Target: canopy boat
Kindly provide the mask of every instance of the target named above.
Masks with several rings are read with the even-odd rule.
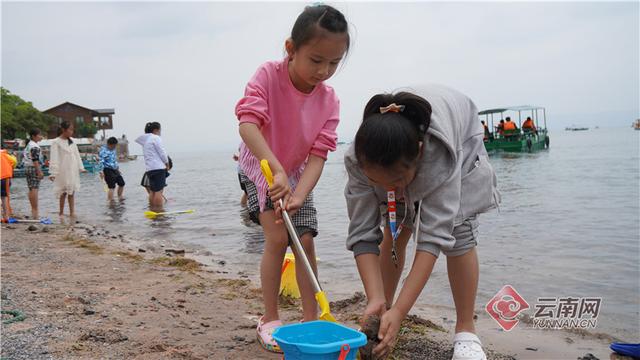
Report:
[[[510,152],[531,152],[544,149],[549,147],[549,137],[546,122],[546,111],[544,107],[524,105],[522,106],[516,106],[484,110],[479,112],[480,120],[484,121],[487,128],[484,141],[485,147],[488,152],[500,150]],[[504,115],[508,115],[512,114],[517,115],[517,128],[506,130],[500,126],[502,120],[512,117]],[[534,127],[528,127],[522,130],[522,115],[529,118],[533,121]],[[542,114],[543,126],[540,126],[540,113]]]

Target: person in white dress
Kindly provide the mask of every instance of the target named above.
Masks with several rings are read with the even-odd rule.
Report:
[[[53,181],[53,187],[55,195],[59,198],[59,215],[62,217],[66,198],[68,199],[69,207],[69,214],[71,218],[75,218],[75,207],[74,198],[76,193],[80,188],[80,183],[79,172],[86,172],[83,165],[76,142],[72,137],[74,130],[74,125],[64,120],[60,125],[61,129],[61,134],[51,144],[50,164],[49,168],[50,176],[50,180]]]

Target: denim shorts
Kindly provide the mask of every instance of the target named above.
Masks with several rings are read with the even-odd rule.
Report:
[[[0,182],[1,193],[1,197],[7,197],[8,195],[7,189],[11,186],[11,179],[7,179],[9,178],[5,179],[2,179]]]

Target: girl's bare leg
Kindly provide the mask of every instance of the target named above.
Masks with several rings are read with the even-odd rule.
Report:
[[[65,201],[67,195],[68,194],[64,193],[60,196],[59,201],[59,215],[62,216],[63,216],[64,211]]]
[[[467,332],[475,333],[475,327],[473,319],[476,296],[479,277],[479,269],[477,253],[475,248],[462,255],[461,256],[447,256],[447,271],[456,309],[456,333],[464,331]]]
[[[263,321],[265,323],[279,319],[278,308],[278,300],[281,275],[281,269],[288,243],[287,231],[284,225],[275,223],[276,219],[273,209],[259,214],[259,219],[264,231],[265,241],[264,250],[260,266],[261,284],[265,309]]]
[[[301,261],[296,261],[295,271],[296,269],[296,280],[300,290],[302,299],[303,315],[304,321],[310,321],[317,320],[318,316],[318,307],[317,302],[315,299],[315,292],[306,270]],[[317,272],[316,257],[312,233],[304,233],[301,238],[302,245],[312,267],[314,273],[317,277]],[[295,259],[301,259],[301,256],[294,250]]]
[[[69,206],[70,216],[72,219],[72,221],[75,217],[75,203],[74,199],[75,199],[74,195],[68,195],[68,200]]]
[[[30,189],[28,195],[32,211],[32,219],[39,219],[38,198],[38,189]]]

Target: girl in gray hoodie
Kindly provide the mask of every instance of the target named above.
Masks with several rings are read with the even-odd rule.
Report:
[[[391,351],[402,321],[428,281],[440,251],[447,255],[447,267],[457,315],[453,360],[486,359],[481,343],[475,333],[473,318],[479,271],[476,251],[478,214],[496,207],[499,202],[495,176],[483,144],[483,130],[477,115],[477,109],[470,99],[454,90],[439,86],[428,86],[419,93],[425,98],[408,92],[375,95],[366,105],[362,122],[353,144],[344,157],[349,178],[345,191],[350,221],[347,248],[353,252],[368,300],[364,316],[381,315],[380,342],[373,352],[384,356]],[[412,233],[417,243],[414,263],[394,304],[394,297],[404,264],[406,245]]]

